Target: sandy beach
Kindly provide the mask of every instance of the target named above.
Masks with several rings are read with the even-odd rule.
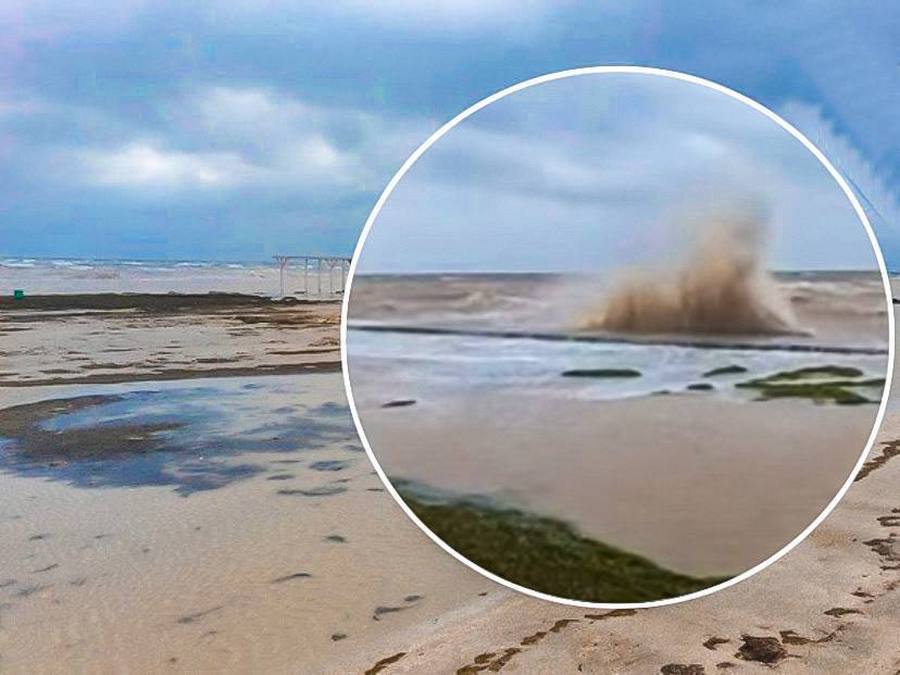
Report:
[[[425,539],[385,492],[356,439],[338,371],[338,302],[275,301],[254,295],[56,294],[4,301],[0,321],[4,371],[0,387],[0,511],[3,620],[0,641],[3,672],[173,672],[270,670],[332,672],[349,651],[374,650],[386,634],[418,626],[497,592],[492,583],[462,569]]]
[[[348,652],[375,651],[385,635],[421,625],[497,594],[493,584],[459,567],[435,547],[404,517],[373,472],[356,438],[339,375],[339,296],[275,300],[263,293],[277,276],[232,268],[186,266],[141,274],[136,284],[131,268],[78,266],[41,273],[26,267],[29,289],[40,280],[47,293],[0,299],[0,530],[6,543],[0,550],[2,619],[0,665],[4,672],[178,672],[258,670],[336,672]],[[168,284],[181,285],[196,293],[168,293]],[[235,292],[209,293],[212,284]],[[63,293],[70,284],[82,293]],[[134,292],[145,285],[158,292]]]
[[[362,670],[376,657],[393,660],[390,673],[437,672],[527,672],[658,673],[669,675],[733,672],[837,673],[856,672],[895,674],[900,671],[900,658],[895,639],[900,627],[900,503],[896,499],[896,486],[900,476],[898,441],[900,437],[900,409],[893,399],[869,458],[841,503],[811,535],[787,555],[751,579],[713,595],[670,607],[639,610],[592,611],[569,608],[504,591],[500,598],[472,603],[472,612],[425,634],[400,635],[383,645],[381,650],[351,665]],[[805,484],[815,472],[807,470],[796,478]]]
[[[201,670],[344,673],[349,672],[694,672],[664,666],[701,664],[709,674],[726,662],[737,672],[762,671],[761,663],[734,656],[773,659],[783,672],[895,672],[900,665],[891,638],[898,629],[897,569],[894,443],[900,428],[893,410],[866,471],[839,508],[808,541],[760,576],[709,598],[670,608],[632,612],[579,611],[526,598],[494,584],[450,558],[409,522],[375,477],[354,433],[338,372],[303,372],[306,363],[331,362],[335,353],[271,355],[270,348],[308,349],[304,340],[336,340],[337,303],[146,314],[126,309],[57,309],[4,311],[3,351],[17,353],[0,391],[2,450],[2,554],[0,655],[4,672],[194,672]],[[69,330],[89,363],[120,363],[121,369],[79,369],[49,337]],[[767,639],[763,648],[745,650],[742,635]],[[194,362],[228,353],[239,359],[227,364]],[[692,404],[688,397],[661,401],[664,407]],[[234,316],[277,317],[245,324]],[[272,376],[266,365],[299,370]],[[40,373],[66,363],[73,373]],[[147,351],[169,360],[147,365]],[[98,454],[84,457],[72,452],[86,446]],[[238,376],[218,368],[252,368]],[[43,354],[22,354],[35,346],[47,348]],[[169,368],[188,372],[169,380]],[[244,327],[243,338],[228,333]]]
[[[748,334],[620,331],[582,324],[598,281],[587,276],[476,274],[362,277],[351,289],[347,338],[349,378],[360,422],[378,462],[411,507],[432,531],[466,558],[512,582],[553,596],[602,602],[636,602],[674,596],[712,586],[758,565],[795,538],[822,512],[848,478],[870,436],[883,389],[887,346],[884,295],[875,276],[859,273],[783,273],[777,281],[797,326],[788,333],[777,327]],[[489,547],[493,528],[513,528],[534,544],[539,529],[548,560],[558,555],[554,529],[568,542],[563,557],[598,567],[578,581],[578,565],[562,573],[558,565],[536,572],[537,560],[520,560],[514,535],[505,547]],[[479,531],[463,524],[476,518],[493,523]],[[659,581],[667,574],[687,575],[667,585]],[[614,578],[621,569],[619,581],[602,584],[589,579]],[[647,568],[639,579],[625,570]],[[641,308],[644,298],[622,300]]]
[[[601,408],[580,400],[533,406],[526,422],[515,413],[523,404],[512,395],[477,394],[423,402],[424,411],[415,407],[366,410],[364,420],[367,437],[391,476],[458,493],[496,495],[520,509],[566,519],[586,535],[645,556],[672,570],[697,576],[735,575],[764,560],[800,533],[833,497],[859,457],[859,442],[871,429],[871,413],[857,408],[839,408],[825,416],[813,403],[794,401],[780,407],[760,430],[757,411],[741,403],[710,401],[688,394],[609,402]],[[431,442],[425,450],[421,439],[436,439],[447,427],[458,431],[441,445]],[[786,445],[792,449],[786,459],[782,450]],[[609,449],[598,455],[598,445]]]
[[[291,416],[283,431],[269,423],[270,432],[285,434],[283,443],[262,443],[252,431],[264,419],[247,399],[223,407],[251,416],[225,432],[216,417],[212,420],[225,440],[245,439],[242,445],[229,451],[220,438],[211,438],[208,448],[181,447],[169,439],[160,466],[146,466],[141,452],[111,457],[90,466],[71,460],[5,463],[2,477],[2,558],[3,629],[0,640],[4,672],[68,672],[81,669],[97,672],[177,672],[258,670],[336,672],[334,664],[366,644],[373,652],[387,634],[424,623],[496,589],[487,581],[465,571],[425,540],[385,493],[353,437],[337,374],[156,383],[168,400],[200,388],[220,398],[247,385],[267,388],[260,407],[279,407],[288,402],[305,421]],[[109,385],[91,390],[96,397],[147,389],[143,385]],[[53,387],[40,393],[58,402],[68,389]],[[125,428],[119,437],[133,436],[135,430]]]
[[[896,331],[900,313],[900,113],[899,3],[779,2],[409,2],[164,2],[98,0],[0,0],[0,675],[584,675],[900,675],[900,391]]]
[[[772,668],[783,673],[897,673],[900,665],[895,636],[900,632],[900,505],[895,496],[900,473],[896,440],[900,434],[900,417],[893,407],[866,468],[836,510],[812,535],[784,558],[751,579],[708,597],[671,607],[640,610],[580,611],[506,592],[481,610],[422,635],[400,636],[383,644],[381,651],[353,664],[361,670],[374,659],[400,655],[387,673],[507,671],[511,672],[674,673],[765,672]]]
[[[0,358],[0,387],[12,387],[102,383],[259,374],[285,374],[339,368],[339,342],[337,336],[339,305],[336,301],[275,300],[250,294],[104,294],[91,294],[30,296],[20,302],[7,297],[0,300]]]

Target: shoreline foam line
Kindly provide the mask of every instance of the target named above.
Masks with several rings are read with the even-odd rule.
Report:
[[[745,351],[779,351],[813,353],[877,355],[888,355],[888,349],[875,347],[856,347],[785,343],[721,342],[713,342],[701,340],[681,340],[669,338],[632,338],[624,336],[618,336],[556,332],[501,330],[428,326],[413,326],[398,324],[357,324],[348,322],[347,330],[428,335],[462,336],[501,339],[511,339],[609,344],[625,344],[643,346],[669,346],[700,349],[711,349]]]

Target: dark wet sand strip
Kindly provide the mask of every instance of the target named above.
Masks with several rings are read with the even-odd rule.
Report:
[[[151,372],[135,372],[97,373],[75,377],[22,380],[0,380],[0,387],[20,387],[51,386],[67,384],[114,384],[118,383],[164,381],[200,378],[246,377],[261,375],[281,375],[338,372],[341,367],[340,361],[324,361],[325,362],[277,364],[261,364],[252,366],[211,368],[174,368]],[[133,367],[144,367],[141,363]]]
[[[143,312],[179,312],[204,310],[215,311],[248,308],[264,308],[284,306],[325,304],[334,300],[322,300],[302,299],[293,297],[277,300],[267,296],[239,293],[222,293],[213,292],[192,294],[170,293],[97,293],[32,295],[19,299],[6,295],[0,297],[0,310],[71,311],[137,310]]]

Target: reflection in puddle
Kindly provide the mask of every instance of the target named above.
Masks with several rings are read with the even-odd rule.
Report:
[[[319,449],[336,442],[347,443],[350,424],[347,406],[333,401],[308,405],[304,403],[306,388],[302,378],[282,377],[247,383],[245,379],[223,379],[210,383],[160,387],[143,382],[108,393],[92,394],[26,404],[0,410],[0,467],[5,471],[63,481],[79,487],[108,487],[170,485],[181,495],[212,489],[265,471],[264,465],[246,461],[255,453],[277,453]]]

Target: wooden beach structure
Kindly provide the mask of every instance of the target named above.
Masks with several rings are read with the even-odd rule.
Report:
[[[330,256],[282,255],[275,255],[274,258],[279,267],[280,296],[285,297],[285,272],[288,267],[301,269],[303,274],[303,286],[300,292],[305,295],[310,295],[310,274],[314,274],[314,282],[316,295],[323,296],[323,276],[327,276],[328,294],[343,293],[345,287],[351,259],[342,257]],[[335,276],[339,277],[335,285]],[[339,274],[335,274],[336,270]]]

